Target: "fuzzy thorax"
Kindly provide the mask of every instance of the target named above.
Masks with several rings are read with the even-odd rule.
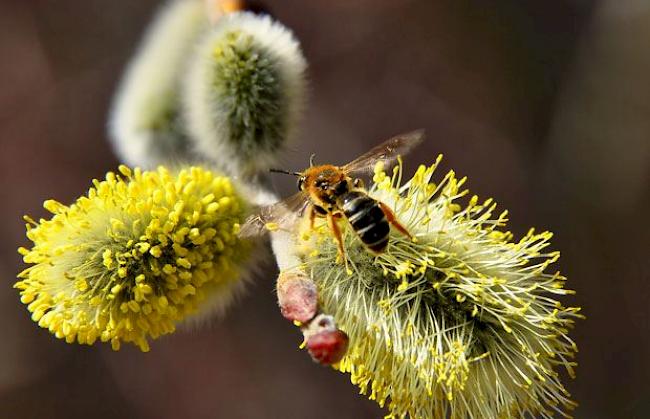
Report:
[[[567,334],[580,310],[564,306],[553,297],[573,293],[564,287],[565,278],[548,267],[560,257],[558,252],[545,251],[552,233],[531,231],[518,241],[512,242],[512,234],[501,230],[506,222],[506,212],[494,217],[495,204],[489,199],[481,203],[475,195],[464,209],[456,201],[468,192],[461,189],[465,179],[457,179],[452,171],[437,184],[430,181],[440,158],[432,167],[421,166],[410,181],[401,185],[401,165],[388,176],[378,164],[369,194],[389,206],[414,237],[413,241],[393,231],[386,251],[376,256],[367,251],[351,229],[345,228],[344,242],[352,274],[348,273],[337,257],[337,247],[327,226],[321,223],[311,230],[306,223],[302,229],[297,250],[307,271],[317,285],[321,309],[335,317],[339,327],[351,337],[348,353],[336,368],[351,374],[351,381],[382,406],[387,402],[391,416],[426,418],[507,417],[518,418],[531,413],[547,417],[572,408],[574,404],[559,379],[557,368],[562,366],[573,376],[576,346]]]
[[[25,262],[32,265],[19,274],[21,280],[14,285],[21,293],[21,301],[27,305],[33,320],[59,338],[71,343],[92,344],[98,339],[111,342],[113,349],[119,349],[121,342],[133,342],[144,351],[150,349],[147,340],[173,332],[178,323],[198,310],[204,301],[218,299],[226,305],[240,284],[242,265],[250,255],[250,244],[238,238],[238,229],[246,214],[247,204],[229,178],[218,175],[199,167],[192,167],[172,173],[162,167],[155,171],[144,172],[120,166],[120,174],[108,173],[104,181],[95,181],[88,193],[69,206],[50,200],[43,205],[54,215],[51,219],[35,221],[27,217],[27,237],[34,243],[31,249],[19,248]]]

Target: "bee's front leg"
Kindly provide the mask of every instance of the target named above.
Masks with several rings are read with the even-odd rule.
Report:
[[[333,213],[327,213],[327,221],[328,225],[332,231],[337,242],[338,246],[338,252],[339,256],[343,259],[345,266],[347,272],[351,272],[349,270],[343,242],[342,235]]]
[[[314,228],[315,218],[318,217],[322,217],[320,218],[326,217],[329,212],[323,208],[314,204],[310,204],[309,206],[309,210],[310,228],[312,229]]]
[[[310,225],[310,230],[313,230],[314,228],[315,216],[316,218],[316,212],[313,204],[310,204],[308,208],[309,217]]]

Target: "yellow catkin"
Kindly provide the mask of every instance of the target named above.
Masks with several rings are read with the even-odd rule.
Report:
[[[69,206],[48,199],[44,205],[54,216],[50,219],[28,224],[27,237],[34,243],[31,249],[18,249],[29,267],[19,274],[20,279],[15,285],[36,322],[60,339],[83,344],[93,344],[97,339],[110,343],[113,349],[118,350],[123,342],[132,342],[144,351],[149,350],[148,340],[174,331],[177,323],[196,311],[211,289],[223,289],[239,281],[239,268],[249,255],[249,244],[239,239],[235,232],[245,217],[246,206],[228,178],[199,167],[191,167],[173,173],[162,167],[154,171],[143,172],[120,165],[119,174],[108,173],[104,181],[95,181],[88,193]],[[213,200],[229,204],[210,207]]]
[[[392,229],[387,250],[377,256],[368,252],[350,228],[345,228],[343,240],[352,274],[347,274],[344,263],[336,263],[338,250],[329,230],[319,220],[313,230],[306,223],[298,233],[298,250],[308,271],[318,287],[322,310],[336,317],[338,326],[350,336],[349,352],[335,368],[349,374],[352,382],[371,399],[388,408],[390,418],[518,418],[533,415],[548,418],[558,411],[565,415],[574,405],[559,378],[557,367],[563,367],[573,376],[576,345],[567,334],[576,319],[582,317],[574,307],[565,307],[552,297],[573,293],[563,287],[566,278],[547,268],[560,257],[558,253],[546,250],[551,233],[530,231],[519,242],[512,242],[512,234],[500,229],[505,226],[507,213],[494,216],[496,206],[490,198],[482,202],[474,195],[464,209],[455,201],[468,193],[462,187],[465,181],[450,171],[438,184],[430,181],[439,162],[440,157],[432,167],[420,166],[410,181],[400,186],[401,164],[389,176],[381,163],[377,165],[369,194],[392,208],[397,217],[417,240],[410,240]]]

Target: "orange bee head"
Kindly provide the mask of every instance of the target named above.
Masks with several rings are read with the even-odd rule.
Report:
[[[348,175],[337,166],[329,165],[320,165],[306,169],[301,175],[298,180],[298,186],[300,190],[306,191],[314,202],[316,204],[325,208],[330,208],[335,205],[337,198],[350,190],[350,179]]]

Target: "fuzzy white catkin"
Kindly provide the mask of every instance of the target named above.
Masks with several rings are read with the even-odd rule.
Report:
[[[198,44],[183,85],[184,121],[196,151],[229,173],[250,175],[264,171],[276,160],[278,154],[295,133],[303,103],[305,86],[304,75],[306,64],[298,42],[289,30],[269,17],[245,12],[224,15]]]
[[[184,73],[187,60],[197,39],[208,27],[208,21],[203,0],[174,0],[166,3],[156,15],[142,40],[119,85],[110,114],[108,126],[109,135],[119,159],[128,164],[148,168],[185,158],[188,150],[186,136],[179,121],[180,113],[179,82]]]

